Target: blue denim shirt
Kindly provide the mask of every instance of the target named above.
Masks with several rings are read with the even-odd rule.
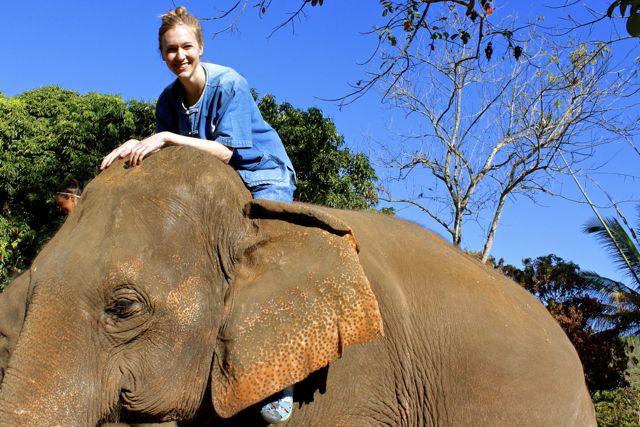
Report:
[[[215,64],[202,63],[206,76],[206,85],[200,98],[192,107],[186,108],[182,101],[182,86],[177,79],[163,90],[158,100],[156,108],[156,132],[167,131],[193,137],[216,141],[233,149],[233,154],[229,163],[235,168],[247,187],[251,190],[259,186],[272,185],[287,185],[295,175],[291,162],[277,133],[263,118],[250,92],[247,81],[233,69]]]

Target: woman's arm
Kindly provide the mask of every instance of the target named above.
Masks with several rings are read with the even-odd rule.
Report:
[[[141,141],[135,140],[130,140],[124,143],[106,156],[103,160],[100,167],[101,170],[109,167],[116,159],[128,156],[130,165],[137,165],[141,164],[144,158],[168,144],[188,146],[202,150],[211,154],[225,163],[229,162],[234,151],[226,146],[215,141],[201,139],[182,135],[167,131],[163,131],[150,136]]]

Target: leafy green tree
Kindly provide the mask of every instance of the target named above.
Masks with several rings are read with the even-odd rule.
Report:
[[[344,146],[344,139],[339,133],[331,120],[323,116],[322,111],[316,108],[310,108],[306,111],[299,110],[287,102],[278,104],[273,96],[267,95],[259,100],[259,108],[266,121],[271,124],[281,137],[297,173],[297,190],[294,198],[299,201],[314,203],[337,208],[358,209],[373,208],[378,200],[375,184],[377,177],[367,157],[360,153],[353,153]]]
[[[637,427],[640,423],[640,388],[630,387],[625,387],[612,390],[608,390],[597,392],[593,395],[593,399],[596,411],[598,426],[603,427]]]
[[[630,336],[625,338],[626,343],[627,343],[629,359],[630,359],[628,370],[628,377],[630,384],[640,390],[640,336]],[[640,410],[640,403],[637,408]]]
[[[540,300],[559,323],[575,347],[583,364],[588,387],[593,392],[601,390],[610,390],[628,385],[625,376],[628,360],[624,341],[615,329],[597,329],[595,325],[607,312],[608,306],[590,291],[589,282],[583,275],[578,265],[552,254],[534,259],[524,259],[522,269],[507,265],[497,265],[503,272],[533,294]]]
[[[0,290],[11,276],[28,266],[40,247],[58,228],[62,218],[55,214],[54,193],[57,186],[72,176],[84,184],[97,174],[100,159],[109,151],[128,138],[146,136],[153,130],[155,123],[152,104],[133,101],[127,103],[117,96],[92,93],[82,95],[54,86],[50,86],[29,91],[11,98],[0,96]]]
[[[612,259],[619,269],[629,277],[628,284],[603,277],[590,271],[584,274],[590,288],[600,293],[603,300],[607,302],[608,308],[605,319],[607,323],[613,326],[621,333],[640,335],[640,256],[638,234],[640,234],[640,219],[635,230],[631,226],[627,229],[615,218],[603,218],[602,221],[595,219],[585,226],[585,232],[594,235],[609,253]]]
[[[52,86],[29,91],[11,98],[0,95],[0,291],[13,275],[27,267],[41,247],[59,227],[63,217],[55,214],[54,193],[58,185],[73,176],[84,185],[99,172],[98,166],[104,155],[127,139],[134,138],[140,139],[153,133],[155,127],[154,104],[132,100],[127,102],[116,96],[91,93],[84,95]],[[376,175],[366,156],[352,153],[344,146],[344,139],[338,133],[334,124],[317,109],[299,110],[286,103],[278,104],[272,96],[268,95],[259,100],[259,106],[266,119],[280,133],[298,174],[296,200],[341,208],[362,209],[372,208],[377,203]]]

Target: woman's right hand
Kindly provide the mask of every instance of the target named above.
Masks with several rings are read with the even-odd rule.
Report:
[[[100,169],[103,170],[110,166],[115,160],[128,156],[132,151],[141,141],[134,139],[132,139],[127,141],[112,151],[106,156],[104,157],[100,166]]]

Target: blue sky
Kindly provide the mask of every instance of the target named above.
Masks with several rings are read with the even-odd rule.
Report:
[[[168,0],[113,0],[106,2],[32,0],[4,3],[0,38],[3,42],[0,92],[12,97],[24,91],[52,84],[83,93],[94,92],[120,95],[125,99],[154,100],[173,77],[161,60],[157,46],[159,15],[181,3],[197,16],[210,17],[231,1],[196,0],[179,3]],[[341,109],[323,99],[340,97],[349,91],[349,84],[363,77],[364,69],[360,64],[368,58],[376,44],[375,37],[363,35],[376,22],[380,22],[380,9],[378,0],[326,0],[324,6],[310,9],[306,18],[296,23],[294,32],[290,26],[267,37],[299,2],[279,0],[262,18],[249,6],[238,22],[238,30],[213,37],[221,23],[203,21],[205,40],[204,60],[231,66],[243,74],[260,95],[269,93],[302,109],[317,107],[333,120],[351,149],[371,154],[371,141],[389,138],[386,129],[392,118],[399,127],[398,115],[380,103],[380,93],[372,92],[358,101]],[[496,257],[520,266],[520,259],[554,253],[589,270],[617,279],[622,279],[611,265],[606,254],[591,237],[581,233],[582,227],[593,215],[588,206],[580,205],[560,199],[542,198],[537,205],[526,199],[520,198],[506,207],[492,253]],[[606,164],[599,179],[617,200],[639,200],[638,180],[613,174],[638,175],[640,157],[625,144],[617,144],[597,153],[598,158]],[[496,1],[496,19],[511,13],[524,20],[543,14],[550,25],[566,10],[545,8],[534,1]],[[480,229],[470,224],[467,248],[480,249]],[[442,235],[442,230],[411,212],[402,210],[399,215],[425,225]],[[637,219],[636,203],[628,202],[621,205],[629,219]],[[575,193],[574,184],[567,179],[556,184]],[[618,55],[627,55],[629,51],[614,45]],[[603,200],[591,186],[592,198]],[[570,12],[579,16],[579,4]]]

